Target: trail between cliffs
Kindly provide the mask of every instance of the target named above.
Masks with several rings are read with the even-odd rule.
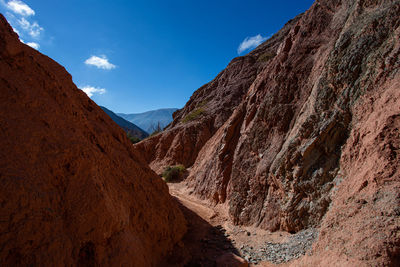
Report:
[[[185,216],[188,223],[188,232],[179,247],[174,253],[173,257],[176,262],[169,266],[181,266],[183,262],[188,265],[213,266],[221,255],[232,253],[238,255],[253,264],[261,264],[267,267],[271,263],[283,263],[303,255],[309,248],[309,235],[315,239],[314,232],[305,232],[294,235],[284,232],[276,232],[272,233],[255,227],[246,227],[233,225],[229,219],[227,204],[212,205],[206,201],[198,198],[191,191],[183,182],[168,184],[171,195],[177,199]]]
[[[195,213],[203,219],[209,222],[211,222],[213,218],[220,218],[219,211],[218,213],[214,207],[208,206],[204,202],[192,195],[187,187],[182,183],[176,184],[169,184],[170,194],[176,198],[180,203]]]

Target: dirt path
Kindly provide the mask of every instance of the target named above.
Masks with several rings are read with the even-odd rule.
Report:
[[[282,263],[299,256],[304,253],[307,247],[308,232],[291,235],[285,232],[276,232],[272,233],[255,227],[246,227],[233,225],[229,219],[228,210],[226,205],[218,205],[214,206],[205,201],[198,198],[186,187],[184,183],[169,183],[170,194],[177,199],[185,216],[188,223],[188,232],[180,245],[176,247],[168,262],[164,266],[216,266],[218,259],[223,255],[237,255],[256,266],[262,262],[268,260],[271,262]]]

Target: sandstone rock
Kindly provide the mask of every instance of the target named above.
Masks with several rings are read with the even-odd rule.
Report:
[[[71,77],[62,67],[52,60],[20,42],[17,35],[0,14],[0,204],[0,266],[155,266],[181,238],[185,231],[184,218],[176,204],[168,193],[168,188],[146,164],[139,154],[134,151],[124,132],[91,100],[73,84]]]
[[[352,0],[322,0],[315,2],[307,12],[289,23],[273,40],[273,45],[267,42],[246,56],[257,63],[261,55],[268,60],[257,69],[255,77],[242,84],[249,85],[239,97],[241,101],[230,106],[232,111],[219,116],[220,109],[206,109],[204,119],[184,125],[181,120],[202,104],[204,87],[197,90],[184,109],[176,113],[173,122],[167,131],[140,146],[148,146],[147,151],[157,150],[156,156],[147,156],[146,161],[159,168],[166,163],[185,160],[172,152],[184,139],[182,133],[194,125],[199,129],[209,129],[202,142],[194,142],[193,153],[187,152],[189,166],[195,158],[187,183],[199,195],[215,203],[228,203],[232,220],[237,224],[254,225],[273,231],[280,229],[294,233],[312,227],[321,227],[321,233],[312,254],[304,259],[304,266],[317,265],[357,266],[396,265],[399,261],[399,196],[398,151],[399,136],[397,127],[400,57],[399,42],[400,2],[388,0],[376,1]],[[161,142],[173,132],[180,141]],[[215,91],[230,90],[224,87],[213,87]],[[223,74],[231,77],[229,65]],[[243,63],[243,69],[251,69],[250,65]],[[236,68],[232,74],[245,72]],[[189,135],[195,138],[203,133]]]
[[[232,253],[226,253],[222,255],[217,259],[216,264],[217,267],[247,267],[249,266],[247,261]]]

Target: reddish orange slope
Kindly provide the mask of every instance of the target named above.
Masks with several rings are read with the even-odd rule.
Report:
[[[0,266],[26,265],[45,266],[99,265],[134,266],[155,266],[182,236],[185,230],[184,218],[168,193],[167,187],[133,150],[125,134],[101,109],[73,84],[71,77],[59,64],[22,43],[4,18],[0,17]]]

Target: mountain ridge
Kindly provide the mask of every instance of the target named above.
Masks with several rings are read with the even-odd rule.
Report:
[[[144,129],[148,133],[150,134],[157,130],[158,125],[162,129],[168,125],[173,119],[173,114],[179,109],[175,108],[162,108],[160,109],[152,110],[140,113],[133,113],[129,114],[121,113],[115,113],[119,116],[130,122],[135,124]]]
[[[149,134],[145,131],[133,123],[128,121],[114,113],[114,112],[103,106],[99,106],[107,115],[111,117],[111,119],[115,122],[130,135],[130,136],[140,138],[138,139],[143,139],[149,136]]]

